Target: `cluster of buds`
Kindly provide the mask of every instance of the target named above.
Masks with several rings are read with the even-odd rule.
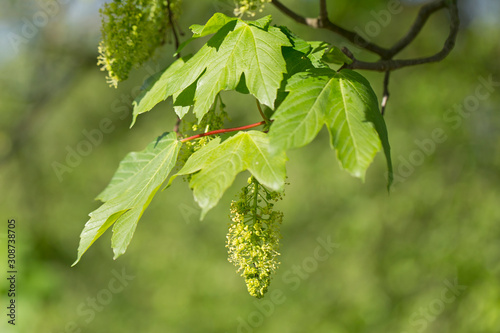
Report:
[[[237,201],[233,201],[231,205],[231,222],[227,236],[228,260],[236,266],[245,280],[249,293],[253,296],[260,298],[264,296],[270,284],[272,275],[276,270],[279,264],[277,260],[279,254],[280,227],[283,217],[283,212],[273,210],[275,202],[281,198],[281,193],[269,191],[254,178],[250,176],[248,185],[243,188]]]

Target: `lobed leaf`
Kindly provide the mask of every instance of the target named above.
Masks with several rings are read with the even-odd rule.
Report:
[[[128,154],[121,163],[107,188],[97,197],[105,203],[96,210],[89,214],[90,219],[85,225],[80,237],[80,244],[78,250],[78,256],[73,266],[77,264],[86,251],[107,229],[113,225],[112,245],[115,259],[124,253],[130,242],[137,225],[138,221],[156,193],[168,176],[176,162],[181,143],[177,141],[175,133],[171,133],[156,140],[148,145],[145,150]]]
[[[195,34],[213,33],[218,28],[214,36],[190,59],[175,62],[155,83],[134,102],[134,122],[138,115],[148,111],[158,103],[170,96],[174,96],[174,105],[181,106],[184,113],[189,105],[185,105],[192,102],[193,110],[199,121],[211,107],[218,93],[223,90],[235,90],[243,77],[248,91],[252,94],[263,104],[273,108],[276,97],[286,69],[286,64],[282,54],[282,47],[291,45],[287,37],[280,29],[269,26],[270,16],[261,19],[257,21],[244,21],[240,19],[225,19],[219,14],[208,27],[194,27]],[[179,96],[185,94],[185,90],[194,88],[189,99],[184,97],[181,101],[177,101]]]
[[[273,122],[269,134],[272,152],[281,152],[291,148],[301,147],[309,143],[315,138],[322,127],[326,125],[330,134],[332,146],[335,150],[341,166],[354,176],[364,179],[365,174],[375,155],[383,146],[387,161],[390,177],[392,173],[392,165],[390,155],[390,151],[385,124],[378,108],[377,98],[368,82],[361,75],[349,70],[344,70],[338,73],[329,69],[314,69],[307,72],[297,73],[289,79],[286,89],[289,93],[273,115]]]
[[[248,169],[260,183],[274,191],[282,190],[286,178],[285,163],[287,159],[284,152],[272,156],[269,152],[269,141],[266,133],[258,131],[239,132],[239,133],[221,143],[219,138],[214,139],[205,146],[190,156],[184,167],[176,175],[171,178],[170,183],[179,175],[194,174],[189,182],[196,201],[202,209],[201,219],[205,216],[207,212],[217,204],[225,191],[233,182],[237,174]]]

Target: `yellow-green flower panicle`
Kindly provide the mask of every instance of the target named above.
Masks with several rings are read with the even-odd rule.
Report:
[[[283,213],[273,209],[275,202],[282,198],[280,193],[268,191],[264,186],[260,185],[256,179],[252,177],[249,180],[249,185],[243,188],[238,201],[233,201],[231,205],[231,222],[227,236],[228,260],[236,266],[245,280],[250,295],[260,298],[267,292],[271,279],[279,264],[278,259],[279,254],[280,227],[283,217]]]
[[[99,45],[98,65],[101,66],[101,70],[108,72],[107,81],[111,86],[116,87],[119,82],[127,79],[131,70],[147,61],[153,54],[156,48],[164,44],[167,31],[171,24],[168,13],[167,0],[115,0],[110,3],[106,3],[101,10],[102,22],[102,40]],[[174,18],[178,17],[180,0],[171,1],[170,7]]]

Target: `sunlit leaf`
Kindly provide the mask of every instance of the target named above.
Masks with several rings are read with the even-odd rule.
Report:
[[[263,185],[274,191],[281,190],[284,185],[286,175],[285,168],[286,156],[284,152],[274,155],[269,154],[269,140],[265,133],[257,131],[249,131],[239,133],[221,143],[219,137],[213,140],[190,157],[184,166],[175,176],[193,174],[190,183],[196,201],[202,209],[202,217],[217,204],[225,191],[233,182],[237,174],[248,169],[252,175]]]
[[[296,74],[288,82],[286,89],[289,93],[272,118],[274,120],[269,133],[272,150],[280,152],[290,148],[301,147],[311,142],[316,136],[322,127],[326,125],[330,133],[332,147],[336,150],[337,156],[343,168],[354,176],[364,179],[365,172],[371,163],[375,155],[383,146],[391,174],[390,150],[384,121],[379,111],[376,97],[367,81],[360,75],[349,70],[345,70],[339,73],[329,69],[316,69]]]
[[[269,26],[270,17],[266,17],[256,21],[244,21],[240,19],[222,19],[218,13],[218,19],[209,21],[203,28],[194,28],[200,34],[217,32],[192,58],[184,62],[180,60],[174,63],[154,84],[135,101],[134,112],[134,122],[137,115],[148,111],[158,103],[173,95],[175,106],[177,97],[197,80],[193,98],[193,111],[199,120],[210,109],[218,93],[223,90],[235,90],[243,74],[248,91],[253,95],[263,104],[273,108],[275,99],[286,69],[286,64],[282,54],[282,47],[291,45],[286,35],[282,33],[280,29]],[[185,104],[185,100],[176,104]],[[220,25],[227,21],[225,25]]]
[[[90,219],[86,224],[82,232],[77,259],[73,265],[77,263],[86,251],[107,229],[113,225],[112,245],[115,259],[125,252],[130,242],[137,225],[138,221],[156,193],[168,176],[175,164],[181,143],[176,138],[175,134],[171,133],[149,144],[144,151],[129,153],[122,162],[107,188],[97,197],[105,203],[96,210],[89,214]]]

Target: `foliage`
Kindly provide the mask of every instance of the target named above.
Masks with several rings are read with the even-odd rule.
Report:
[[[114,224],[113,231],[112,245],[116,258],[125,252],[135,230],[138,221],[156,193],[166,179],[175,164],[180,147],[173,132],[149,144],[143,152],[128,154],[123,160],[108,186],[97,198],[104,203],[100,208],[90,214],[91,219],[87,223],[82,233],[76,264],[88,248],[110,227]]]
[[[385,125],[377,104],[377,99],[370,87],[369,83],[360,75],[350,70],[344,70],[339,73],[330,69],[314,69],[296,74],[289,79],[286,88],[289,94],[272,117],[274,121],[269,134],[273,150],[281,151],[306,145],[314,139],[325,123],[331,136],[331,147],[336,149],[337,156],[342,166],[354,176],[363,178],[366,170],[376,154],[381,148],[382,143],[385,147],[389,166],[391,165]]]
[[[262,184],[275,191],[283,190],[285,179],[285,166],[286,158],[284,152],[272,155],[269,151],[269,142],[267,134],[257,131],[239,132],[239,133],[221,143],[219,138],[214,139],[198,151],[191,155],[184,166],[171,180],[180,175],[194,174],[191,179],[190,186],[193,190],[195,200],[202,209],[201,218],[203,218],[208,211],[215,206],[225,191],[233,182],[237,174],[248,169],[254,177]]]
[[[291,43],[279,28],[269,26],[272,17],[268,16],[256,21],[247,22],[235,18],[231,19],[226,17],[222,22],[228,22],[221,26],[220,23],[222,14],[216,14],[202,29],[215,34],[195,55],[187,60],[181,59],[175,62],[172,67],[166,70],[147,92],[139,98],[134,109],[134,120],[138,115],[148,111],[159,102],[175,94],[174,106],[193,106],[193,112],[200,121],[213,103],[218,93],[223,90],[237,90],[241,92],[249,92],[253,95],[263,104],[273,108],[275,99],[286,69],[286,63],[281,52],[282,46],[287,46]],[[180,118],[184,115],[178,113]]]
[[[201,133],[190,137],[177,133],[171,133],[148,146],[144,152],[129,154],[121,164],[110,184],[98,198],[105,203],[91,215],[82,233],[77,262],[92,243],[114,224],[112,242],[116,258],[125,252],[140,217],[156,192],[165,181],[176,163],[180,147],[191,140],[198,140],[203,143],[194,148],[188,145],[178,163],[180,170],[169,180],[168,185],[178,176],[188,176],[195,200],[202,209],[201,218],[218,203],[223,194],[230,186],[238,173],[247,170],[252,174],[250,185],[243,188],[240,200],[232,205],[233,224],[228,234],[228,244],[231,262],[238,266],[246,280],[249,292],[254,296],[262,297],[269,285],[272,274],[275,270],[279,234],[277,226],[282,221],[282,214],[271,211],[276,191],[282,192],[286,177],[285,166],[287,150],[304,146],[311,142],[325,123],[330,133],[331,144],[342,167],[354,176],[362,179],[377,152],[383,148],[388,164],[390,186],[392,171],[389,145],[385,124],[379,110],[377,98],[367,80],[351,70],[334,70],[328,63],[348,63],[350,58],[341,56],[336,48],[325,42],[304,41],[285,27],[271,26],[271,15],[251,22],[217,13],[204,26],[192,25],[193,39],[212,35],[196,54],[179,58],[168,68],[149,79],[144,90],[134,102],[133,125],[139,115],[152,110],[155,105],[171,97],[179,122],[190,110],[203,126],[191,128],[202,129]],[[222,91],[229,90],[254,95],[257,109],[264,121],[237,128],[210,130],[211,118],[214,122],[212,128],[221,126],[220,117],[214,117],[215,107]],[[242,131],[263,125],[263,130]]]
[[[112,105],[142,83],[141,69],[116,89],[106,89],[105,75],[94,66],[99,33],[93,4],[82,11],[80,1],[60,2],[61,12],[11,59],[9,45],[2,49],[1,145],[0,182],[4,190],[0,208],[19,222],[18,248],[22,272],[16,304],[20,305],[19,320],[13,328],[5,319],[0,325],[0,332],[156,332],[160,331],[185,332],[348,332],[411,332],[498,333],[500,288],[499,252],[500,188],[500,118],[497,113],[500,97],[497,86],[470,111],[455,109],[473,97],[482,77],[499,83],[498,41],[500,37],[500,17],[494,7],[487,12],[464,11],[458,50],[439,64],[395,71],[391,76],[391,94],[385,118],[389,129],[396,181],[389,196],[383,189],[383,159],[377,155],[363,183],[341,171],[328,147],[329,135],[325,127],[310,145],[288,152],[286,197],[275,206],[285,214],[278,267],[265,298],[257,301],[247,293],[243,278],[233,273],[237,268],[225,261],[225,237],[231,200],[248,177],[242,173],[213,210],[199,223],[199,211],[186,182],[178,178],[166,192],[158,193],[142,217],[127,254],[114,261],[108,253],[111,228],[85,254],[81,263],[70,269],[85,216],[100,205],[91,199],[102,191],[128,150],[141,151],[157,135],[173,128],[176,117],[168,103],[161,103],[130,131],[130,101],[119,101],[120,113],[113,112]],[[85,139],[81,130],[94,131],[102,119],[110,119],[115,126],[92,151],[59,182],[51,165],[55,160],[63,164],[69,149]],[[374,17],[369,13],[387,9],[387,1],[363,1],[331,0],[332,18],[345,27],[363,27]],[[413,57],[434,52],[447,32],[445,15],[429,20],[414,46],[405,49],[403,56]],[[402,9],[375,40],[387,46],[402,36],[420,7],[403,1]],[[30,18],[38,7],[34,0],[3,2],[3,33],[22,32],[15,18]],[[249,95],[221,93],[235,126],[257,121]],[[185,0],[180,25],[206,22],[217,4],[230,1],[197,0],[195,7]],[[329,237],[338,245],[326,260],[296,276],[294,269],[315,253],[318,237]],[[273,9],[273,23],[286,24],[306,40],[342,40],[326,30],[297,26]],[[358,71],[368,78],[381,101],[383,73]],[[445,300],[457,296],[450,304],[441,298],[447,282],[454,283],[468,287],[463,293],[448,289]],[[465,0],[459,4],[471,9],[485,2],[499,9],[500,2]],[[429,143],[433,129],[442,128],[447,141]],[[136,278],[123,287],[112,272],[122,273]],[[305,2],[282,0],[284,4],[301,11]],[[159,62],[170,63],[172,57],[159,48]],[[182,133],[192,128],[185,123],[193,117],[188,114],[181,123]],[[7,296],[10,282],[3,278],[0,289]],[[315,1],[308,2],[307,13],[315,16]],[[357,55],[375,60],[366,52],[361,53],[347,45]],[[5,243],[5,233],[0,232],[0,246]],[[212,135],[183,143],[195,143]],[[227,13],[233,8],[218,6]],[[447,121],[448,114],[459,121]],[[112,300],[106,290],[112,286]],[[182,40],[190,38],[188,29]]]

